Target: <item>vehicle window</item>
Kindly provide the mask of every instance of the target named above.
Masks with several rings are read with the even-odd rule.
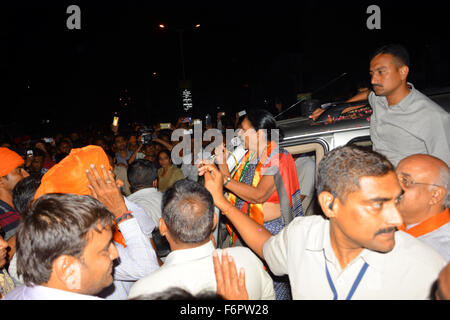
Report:
[[[306,215],[320,214],[320,208],[317,204],[315,185],[318,164],[323,157],[325,153],[323,145],[319,143],[308,143],[284,148],[292,154],[295,161],[302,199],[303,213]]]
[[[372,142],[370,138],[370,136],[364,136],[360,137],[357,137],[351,140],[346,144],[348,145],[354,145],[372,150]]]

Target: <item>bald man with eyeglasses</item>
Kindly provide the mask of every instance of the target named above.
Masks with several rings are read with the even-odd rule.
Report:
[[[440,159],[430,155],[420,154],[416,154],[405,158],[399,162],[396,171],[400,184],[404,192],[402,200],[398,203],[398,209],[403,219],[404,223],[400,229],[412,235],[432,247],[448,261],[450,260],[450,170],[446,163]]]

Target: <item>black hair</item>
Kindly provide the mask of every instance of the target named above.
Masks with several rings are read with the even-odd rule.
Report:
[[[43,195],[33,202],[28,214],[24,217],[18,228],[16,241],[17,249],[17,273],[23,277],[25,285],[29,286],[33,284],[40,285],[49,281],[52,271],[54,261],[62,255],[66,255],[81,258],[88,241],[89,232],[93,230],[100,232],[104,229],[112,229],[114,216],[102,203],[90,196],[82,195],[52,193]],[[102,229],[98,229],[99,225]]]
[[[176,182],[168,189],[164,192],[162,200],[162,217],[168,228],[172,236],[183,243],[199,243],[209,238],[212,231],[214,220],[214,204],[212,196],[206,188],[197,182],[191,181],[187,179],[183,179]]]
[[[167,137],[170,141],[172,131],[169,129],[164,129],[160,131],[158,136],[159,136],[160,139],[163,139],[163,137]]]
[[[194,295],[182,288],[178,287],[171,287],[163,291],[150,294],[143,294],[135,297],[129,300],[225,300],[220,295],[213,291],[209,290],[204,290]]]
[[[62,139],[58,142],[57,147],[58,148],[64,143],[66,143],[70,146],[72,144],[70,140],[68,138],[64,138]]]
[[[116,135],[113,138],[113,144],[117,143],[116,142],[116,139],[120,137],[122,137],[125,141],[126,143],[128,140],[129,136],[123,133],[120,133]]]
[[[56,163],[58,163],[67,156],[69,155],[66,153],[57,153],[56,155],[55,153],[54,159]]]
[[[12,199],[15,209],[23,216],[25,216],[28,208],[29,208],[30,203],[33,199],[36,192],[41,183],[41,180],[31,175],[24,178],[17,183],[13,189],[12,194]]]
[[[140,189],[153,187],[153,181],[158,178],[158,173],[155,165],[148,160],[144,159],[139,159],[130,164],[127,170],[127,175],[130,186],[130,191],[133,193]]]
[[[239,118],[238,126],[240,125],[244,119],[248,119],[248,120],[256,131],[262,129],[266,133],[266,137],[268,141],[279,139],[283,139],[279,132],[274,116],[268,111],[263,109],[253,109],[246,112],[247,113]]]
[[[388,44],[390,45],[385,45],[377,49],[370,58],[371,61],[375,56],[376,56],[380,54],[389,54],[393,56],[396,60],[398,62],[396,67],[400,67],[405,65],[409,67],[410,62],[409,55],[409,54],[407,50],[403,45],[397,44]]]
[[[160,154],[165,153],[169,158],[171,161],[171,152],[167,149],[162,149],[164,150],[160,150],[157,155],[157,158],[155,159],[159,160]]]
[[[97,135],[93,137],[92,138],[92,143],[93,143],[100,140],[104,142],[105,142],[105,144],[107,143],[106,139],[102,136],[101,135]]]
[[[329,152],[323,157],[318,166],[318,173],[316,186],[317,194],[326,191],[332,193],[334,197],[338,197],[344,203],[348,193],[356,191],[360,188],[359,182],[360,178],[367,176],[383,176],[388,173],[394,171],[394,167],[390,161],[384,156],[376,152],[355,146],[341,146]]]
[[[44,151],[38,148],[34,148],[32,150],[33,152],[33,156],[36,157],[44,157],[44,159],[46,155]]]
[[[110,150],[104,150],[105,154],[109,157],[111,157],[114,161],[115,159],[115,152],[109,149]]]

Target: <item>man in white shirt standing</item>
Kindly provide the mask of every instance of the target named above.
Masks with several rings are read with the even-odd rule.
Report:
[[[42,196],[33,203],[29,213],[20,224],[17,234],[17,263],[18,273],[23,277],[25,284],[18,287],[8,293],[3,299],[10,300],[91,300],[100,299],[93,296],[112,283],[113,262],[118,256],[118,252],[113,242],[113,214],[97,200],[89,196],[66,194],[48,194]]]
[[[141,295],[161,292],[172,287],[182,288],[194,295],[209,290],[216,292],[217,288],[213,260],[213,255],[215,248],[211,239],[211,233],[217,221],[214,211],[214,203],[211,194],[199,183],[184,179],[177,182],[163,194],[162,216],[159,226],[161,234],[166,236],[172,251],[166,258],[164,265],[158,270],[146,277],[136,282],[130,290],[129,298],[135,298]],[[227,248],[228,255],[233,258],[238,269],[245,268],[245,282],[249,298],[254,300],[265,299],[276,299],[273,287],[273,282],[259,258],[247,248],[243,247]]]
[[[271,271],[276,275],[288,274],[294,299],[430,299],[433,284],[446,263],[445,259],[431,248],[408,234],[395,231],[403,223],[397,207],[403,193],[392,164],[381,154],[351,146],[337,148],[326,154],[319,164],[318,172],[317,191],[319,203],[327,219],[320,216],[297,217],[278,234],[274,236],[236,208],[223,195],[223,177],[214,165],[205,164],[198,172],[205,176],[205,186],[212,194],[216,204],[234,225],[251,249],[266,261]]]
[[[144,209],[148,216],[154,223],[155,226],[158,226],[161,215],[161,209],[162,193],[157,190],[157,181],[158,175],[156,167],[149,161],[144,159],[139,159],[130,164],[128,168],[127,174],[130,185],[130,189],[132,193],[128,198],[130,201],[139,205]]]

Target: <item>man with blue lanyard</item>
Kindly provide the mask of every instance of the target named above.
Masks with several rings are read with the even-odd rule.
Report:
[[[223,195],[221,174],[213,165],[205,165],[199,169],[199,175],[205,175],[205,187],[212,193],[215,203],[233,224],[251,249],[265,260],[271,271],[276,275],[289,275],[293,299],[387,299],[429,299],[433,284],[446,263],[445,259],[430,247],[404,232],[396,232],[403,222],[396,205],[402,200],[403,191],[398,181],[392,164],[381,154],[351,146],[336,148],[326,154],[319,164],[316,188],[320,205],[326,217],[316,215],[296,218],[277,235],[273,235],[233,206]]]

